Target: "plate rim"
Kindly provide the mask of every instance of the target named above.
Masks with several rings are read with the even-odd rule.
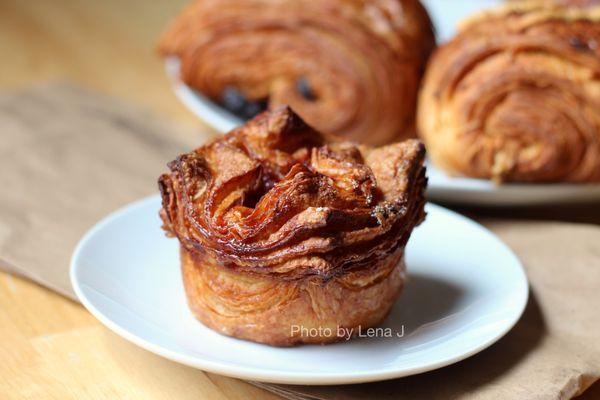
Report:
[[[529,281],[522,263],[516,254],[496,235],[484,226],[473,220],[456,212],[432,203],[427,203],[427,207],[446,212],[465,223],[476,227],[495,240],[514,260],[520,276],[519,283],[523,288],[518,309],[510,321],[492,337],[461,354],[452,356],[418,367],[399,369],[378,370],[373,372],[327,373],[319,372],[318,377],[309,372],[262,371],[253,367],[242,366],[229,363],[203,359],[189,355],[181,354],[176,351],[167,349],[129,331],[103,314],[85,295],[77,276],[81,264],[77,262],[85,246],[96,233],[116,219],[150,203],[160,200],[157,193],[132,202],[108,214],[93,225],[81,238],[76,245],[70,260],[69,277],[77,298],[88,311],[106,327],[126,340],[144,349],[167,359],[208,372],[245,380],[254,380],[267,383],[307,385],[332,385],[364,383],[394,379],[418,374],[438,369],[456,363],[472,356],[488,348],[502,338],[515,326],[522,316],[529,301]]]

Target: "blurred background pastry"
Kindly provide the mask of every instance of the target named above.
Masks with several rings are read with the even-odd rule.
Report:
[[[159,49],[163,56],[179,57],[181,77],[186,84],[198,90],[245,120],[266,109],[288,103],[306,121],[322,132],[372,144],[383,144],[414,135],[414,118],[418,88],[426,60],[434,46],[434,36],[428,15],[418,0],[198,0],[189,6],[172,24],[162,39]]]
[[[431,58],[419,101],[418,122],[419,131],[435,164],[451,174],[479,178],[493,179],[499,182],[600,182],[600,8],[591,1],[514,1],[504,6],[478,14],[463,22],[460,31],[453,40],[438,49]]]

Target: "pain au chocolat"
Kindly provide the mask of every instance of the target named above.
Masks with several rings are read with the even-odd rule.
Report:
[[[426,11],[418,0],[195,0],[175,19],[160,42],[159,51],[164,57],[177,57],[180,62],[180,76],[184,82],[243,118],[251,117],[263,109],[288,104],[309,124],[324,133],[342,135],[348,139],[378,145],[414,135],[414,119],[418,88],[427,58],[435,44],[431,23]]]
[[[420,133],[435,164],[454,175],[491,179],[500,182],[600,182],[600,5],[596,1],[545,0],[541,1],[515,1],[475,16],[463,23],[460,33],[452,40],[438,49],[431,59],[420,98],[418,121]]]
[[[423,144],[414,139],[377,148],[361,146],[346,142],[328,142],[324,137],[306,124],[286,106],[264,113],[226,135],[169,163],[170,172],[161,176],[159,182],[162,199],[161,217],[165,231],[179,240],[184,285],[189,305],[195,316],[207,326],[223,334],[272,345],[287,346],[302,343],[323,343],[341,340],[336,332],[338,328],[367,328],[378,324],[385,318],[403,287],[405,270],[404,249],[412,231],[424,218],[424,190],[426,185]]]

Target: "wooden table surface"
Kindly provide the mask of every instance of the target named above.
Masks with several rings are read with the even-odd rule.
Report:
[[[0,399],[200,399],[274,399],[278,397],[241,381],[203,372],[168,361],[130,344],[106,329],[80,305],[28,281],[0,272]],[[179,103],[171,91],[160,61],[153,50],[157,39],[168,20],[178,12],[187,0],[144,1],[140,0],[80,0],[28,1],[0,0],[0,90],[25,87],[36,83],[66,80],[135,102],[169,118],[197,126],[210,137],[210,131]],[[585,398],[600,398],[600,385],[596,384]]]
[[[127,342],[106,329],[80,305],[28,281],[0,272],[0,399],[203,399],[274,399],[278,397],[239,380],[206,373],[165,360]],[[164,0],[160,2],[135,0],[72,1],[66,0],[36,1],[0,0],[0,90],[24,87],[40,82],[66,80],[135,102],[169,118],[202,127],[196,118],[181,105],[171,91],[161,63],[154,51],[156,40],[168,20],[180,10],[185,1]]]

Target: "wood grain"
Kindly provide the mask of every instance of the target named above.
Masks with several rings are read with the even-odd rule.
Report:
[[[0,4],[0,52],[2,59],[0,78],[0,88],[29,86],[33,83],[57,80],[67,80],[142,104],[159,113],[186,122],[202,126],[198,119],[180,104],[172,92],[164,72],[162,60],[157,57],[155,50],[156,41],[169,21],[186,4],[187,0],[160,1],[152,2],[137,0],[73,1],[65,0],[24,2],[16,0],[3,0]]]
[[[107,330],[80,305],[28,281],[0,272],[0,399],[202,399],[274,399],[278,397],[239,380],[206,373],[165,360],[127,342]],[[155,42],[168,20],[179,11],[186,1],[149,2],[138,0],[73,1],[57,0],[51,2],[3,0],[0,4],[0,89],[19,88],[42,82],[66,80],[138,103],[164,116],[197,126],[207,139],[211,135],[208,129],[178,102],[172,93],[161,62],[154,52]]]
[[[200,398],[221,399],[242,399],[246,398],[275,399],[275,396],[242,381],[207,373],[166,360],[133,345],[107,330],[79,305],[32,283],[1,272],[0,279],[0,358],[0,399],[113,399],[117,398],[146,399],[196,399]]]

